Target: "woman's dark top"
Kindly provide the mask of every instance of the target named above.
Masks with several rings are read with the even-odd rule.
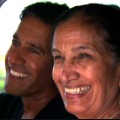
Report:
[[[0,94],[0,119],[3,118],[10,119],[12,118],[17,119],[21,119],[23,112],[23,107],[22,98],[20,97],[16,97],[5,93],[1,93],[3,94]],[[64,107],[63,102],[59,94],[54,100],[53,100],[45,107],[38,113],[34,119],[72,119],[72,120],[77,118],[67,112]]]

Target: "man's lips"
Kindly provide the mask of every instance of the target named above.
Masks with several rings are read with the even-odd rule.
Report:
[[[17,77],[21,78],[25,78],[28,77],[28,74],[27,74],[20,72],[15,71],[12,69],[11,68],[10,73],[11,75]]]

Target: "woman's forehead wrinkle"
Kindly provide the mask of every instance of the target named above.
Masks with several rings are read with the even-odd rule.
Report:
[[[95,51],[92,47],[85,45],[80,45],[71,49],[73,50],[72,51],[76,52],[82,50],[90,50],[95,52]]]

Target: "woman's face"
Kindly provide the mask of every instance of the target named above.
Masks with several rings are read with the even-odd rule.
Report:
[[[98,115],[104,113],[108,107],[109,109],[111,104],[111,107],[116,96],[119,88],[119,84],[117,79],[117,69],[112,63],[112,57],[110,57],[109,53],[105,50],[102,44],[93,32],[88,27],[78,26],[79,22],[71,19],[66,22],[65,22],[58,26],[55,32],[52,52],[54,60],[53,75],[54,80],[60,92],[66,108],[68,112],[69,112],[75,115],[79,118],[90,118],[101,117]],[[99,46],[99,45],[101,45],[102,50]]]

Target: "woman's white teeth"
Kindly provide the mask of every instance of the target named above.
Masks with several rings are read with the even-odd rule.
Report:
[[[24,78],[28,76],[27,74],[22,73],[14,71],[11,69],[10,72],[13,76],[18,77]]]
[[[90,90],[90,86],[81,86],[83,87],[75,88],[65,88],[65,92],[71,94],[82,94],[88,92]]]

